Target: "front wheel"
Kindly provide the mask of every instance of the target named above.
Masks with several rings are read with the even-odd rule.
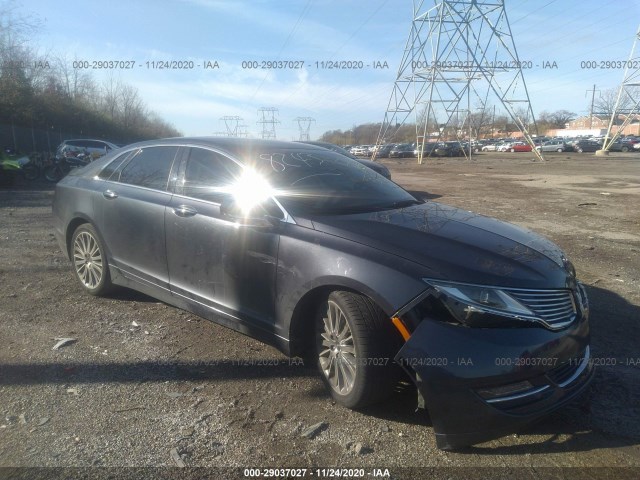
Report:
[[[562,150],[564,149],[561,148],[557,149],[557,151],[558,153],[562,153],[564,151]]]
[[[360,408],[383,400],[391,394],[394,386],[401,377],[400,369],[394,362],[393,358],[401,346],[397,332],[394,331],[390,320],[372,300],[362,295],[345,291],[334,291],[320,307],[316,317],[316,349],[318,364],[322,379],[336,402],[348,408]]]
[[[90,295],[103,296],[113,289],[109,273],[109,268],[103,245],[95,229],[92,225],[87,223],[79,226],[75,231],[72,237],[71,246],[71,256],[76,276],[83,287]]]

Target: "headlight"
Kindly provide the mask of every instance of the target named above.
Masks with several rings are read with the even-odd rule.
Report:
[[[436,280],[423,279],[437,291],[436,297],[446,308],[456,321],[469,326],[483,327],[504,326],[523,326],[522,321],[537,321],[536,314],[516,299],[500,288],[478,285],[466,284]],[[514,320],[518,323],[513,325]]]

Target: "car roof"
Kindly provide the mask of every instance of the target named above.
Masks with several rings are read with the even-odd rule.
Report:
[[[139,147],[139,148],[156,145],[187,145],[213,147],[227,152],[238,157],[242,157],[256,150],[281,150],[285,151],[292,150],[327,151],[327,149],[317,146],[308,144],[289,141],[254,139],[231,137],[215,137],[202,136],[198,137],[177,137],[144,141],[132,144],[126,146],[127,149]]]

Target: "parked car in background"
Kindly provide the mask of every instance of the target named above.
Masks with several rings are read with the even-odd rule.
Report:
[[[522,142],[517,142],[512,144],[509,148],[510,153],[511,152],[530,152],[532,151],[532,147],[528,143]]]
[[[389,169],[384,165],[370,160],[358,158],[342,148],[340,146],[326,142],[310,141],[298,141],[295,143],[300,143],[312,145],[324,148],[335,152],[345,156],[351,158],[368,167],[387,178],[387,179],[391,179],[391,175]]]
[[[497,146],[496,149],[497,152],[508,152],[513,144],[513,142],[505,142],[507,143],[502,143]]]
[[[119,148],[118,146],[108,141],[91,139],[69,139],[63,141],[57,148],[55,156],[59,159],[65,156],[76,156],[81,153],[90,155],[89,156],[94,160],[110,152]]]
[[[316,146],[287,142],[214,137],[167,139],[133,144],[72,172],[57,184],[53,199],[53,228],[62,251],[69,259],[80,288],[90,295],[107,295],[116,285],[134,289],[276,347],[288,356],[305,358],[316,370],[335,402],[347,408],[361,408],[388,398],[400,381],[413,381],[430,418],[439,448],[452,449],[503,436],[561,407],[585,391],[593,377],[593,361],[590,355],[589,307],[585,289],[577,279],[574,267],[557,245],[529,230],[447,205],[417,199],[407,191],[348,157]],[[261,393],[268,402],[281,401],[265,391]]]
[[[543,152],[562,152],[573,151],[573,148],[564,141],[565,140],[558,139],[552,140],[544,142],[541,146],[535,148]]]
[[[634,136],[626,136],[628,137],[623,137],[619,140],[623,143],[625,143],[633,145],[640,142],[640,139]]]
[[[629,143],[623,142],[621,142],[619,138],[615,142],[611,143],[608,144],[607,150],[613,152],[627,152],[632,150],[633,149],[633,145]]]
[[[424,146],[417,144],[413,144],[414,148],[414,157],[418,157],[420,153],[420,149],[422,149],[422,155],[425,157],[433,156],[435,150],[439,144],[438,142],[426,142]]]
[[[464,149],[461,142],[444,142],[438,143],[434,151],[434,155],[441,157],[451,157],[464,156],[465,154]]]
[[[356,146],[351,148],[350,152],[354,155],[367,157],[365,156],[370,156],[370,152],[369,149],[372,145],[359,145],[361,146]]]
[[[487,152],[488,151],[496,151],[499,145],[502,145],[499,143],[492,143],[484,145],[481,147],[481,151]]]
[[[388,158],[391,150],[395,145],[396,144],[382,144],[384,145],[380,145],[376,153],[376,158]]]
[[[389,155],[390,158],[399,158],[414,157],[414,152],[415,148],[413,144],[409,143],[404,143],[402,144],[397,144],[390,150]]]
[[[573,150],[580,153],[587,152],[594,152],[600,150],[603,146],[599,143],[594,141],[588,140],[579,140],[573,144]]]

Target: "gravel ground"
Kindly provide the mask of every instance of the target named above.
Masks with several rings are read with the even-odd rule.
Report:
[[[399,391],[389,402],[357,412],[334,405],[314,371],[256,341],[138,293],[124,290],[110,298],[96,298],[83,294],[53,236],[51,212],[52,188],[43,184],[21,184],[0,189],[0,467],[312,467],[383,467],[399,478],[406,467],[457,467],[490,468],[492,472],[518,472],[517,477],[532,478],[567,467],[636,467],[632,470],[592,470],[590,475],[638,475],[640,464],[640,329],[640,155],[620,154],[604,158],[583,154],[548,154],[544,164],[522,154],[480,154],[475,160],[437,159],[418,166],[414,159],[384,160],[397,183],[423,196],[531,228],[557,242],[574,262],[580,278],[587,284],[592,310],[592,354],[599,364],[590,401],[568,406],[520,433],[455,452],[437,450],[427,414],[415,410],[415,390]],[[76,339],[55,351],[52,347],[62,338]],[[307,428],[320,424],[310,439],[302,435]],[[445,478],[465,470],[443,469]]]

